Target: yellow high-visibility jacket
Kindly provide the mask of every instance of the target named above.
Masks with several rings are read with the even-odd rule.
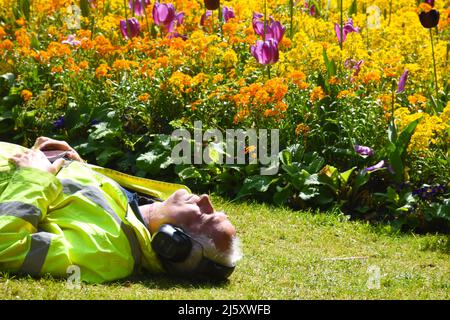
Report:
[[[144,269],[153,273],[163,272],[162,265],[151,248],[151,234],[134,214],[123,191],[118,185],[165,199],[176,190],[185,186],[135,177],[111,170],[75,161],[68,162],[56,175],[34,168],[17,168],[7,160],[15,154],[25,151],[24,147],[0,141],[0,271],[5,271],[36,276],[50,274],[56,277],[67,277],[71,266],[79,267],[81,280],[90,283],[98,283],[125,278]]]

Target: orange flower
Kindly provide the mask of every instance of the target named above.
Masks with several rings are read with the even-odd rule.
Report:
[[[139,101],[143,102],[147,102],[149,100],[150,96],[150,94],[148,93],[143,93],[145,94],[141,94],[138,98]]]
[[[0,48],[4,50],[11,50],[14,46],[13,42],[8,39],[5,40],[1,42],[0,43]]]
[[[117,60],[115,60],[112,66],[113,69],[120,70],[129,70],[133,67],[138,67],[138,63],[134,61],[119,59]]]
[[[310,94],[310,98],[311,102],[319,101],[325,97],[325,94],[321,86],[318,86],[313,89]]]
[[[31,99],[33,95],[31,91],[25,89],[23,90],[22,90],[20,94],[23,100],[26,102],[30,100],[31,100]]]
[[[367,84],[370,82],[378,82],[380,79],[381,78],[380,73],[379,71],[373,71],[369,72],[364,76],[363,81],[366,85]]]
[[[306,136],[308,134],[309,130],[309,126],[303,123],[299,123],[296,127],[295,131],[296,135],[301,135]]]
[[[337,95],[337,99],[339,99],[347,97],[354,97],[355,95],[355,93],[349,90],[343,90]]]
[[[2,39],[6,36],[6,32],[4,31],[3,27],[0,26],[0,39]]]
[[[331,77],[328,81],[328,82],[330,85],[334,85],[339,84],[339,79],[335,76]]]
[[[395,70],[396,69],[391,67],[387,67],[383,69],[383,70],[385,77],[396,77],[397,75]]]
[[[85,61],[81,61],[79,64],[80,69],[86,69],[90,66],[89,65],[88,61],[84,60]]]
[[[52,66],[51,73],[61,73],[63,70],[62,66],[54,66],[53,68]]]
[[[96,50],[98,51],[100,55],[107,55],[113,53],[115,50],[110,41],[105,37],[100,35],[100,36],[95,37],[94,41]]]
[[[107,77],[111,77],[110,76],[108,73],[109,69],[110,70],[112,69],[106,64],[100,64],[100,66],[96,68],[95,73],[97,78]]]
[[[428,12],[432,10],[431,4],[430,6],[429,4],[424,2],[423,4],[422,2],[419,6],[418,11],[423,11]]]
[[[289,74],[289,78],[293,81],[292,82],[298,86],[302,85],[303,81],[306,79],[306,75],[301,71],[294,71]]]
[[[22,17],[19,19],[18,19],[15,21],[17,25],[21,26],[21,27],[25,26],[26,22],[26,20]]]

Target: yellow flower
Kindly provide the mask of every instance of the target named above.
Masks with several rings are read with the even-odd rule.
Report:
[[[214,76],[213,79],[213,84],[216,84],[222,82],[224,78],[222,74],[218,74]]]
[[[227,50],[226,50],[223,56],[223,66],[226,68],[230,68],[235,67],[238,61],[238,58],[235,51],[233,49],[229,49]]]
[[[413,121],[420,119],[409,144],[408,151],[415,150],[427,150],[431,144],[436,144],[445,136],[443,133],[450,128],[449,124],[444,122],[446,121],[442,117],[446,111],[444,111],[441,117],[435,115],[431,116],[424,112],[410,113],[409,109],[402,107],[404,108],[398,108],[394,113],[395,120],[401,130]]]

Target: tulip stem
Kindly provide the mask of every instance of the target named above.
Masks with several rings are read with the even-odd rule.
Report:
[[[293,0],[291,0],[289,1],[290,5],[290,37],[292,41],[293,33],[293,9],[294,11],[293,6],[294,8]]]
[[[435,59],[434,46],[433,39],[432,28],[430,28],[430,36],[432,51],[433,64],[434,70],[434,79],[435,89],[436,99],[438,99],[438,84],[437,79],[436,64]]]
[[[127,38],[129,38],[131,34],[131,32],[130,27],[128,21],[127,9],[127,5],[126,0],[124,0],[125,19],[125,22],[127,34]]]
[[[149,35],[149,40],[150,38],[151,31],[150,29],[150,25],[148,20],[148,16],[146,10],[145,4],[143,2],[142,5],[144,12],[146,22]],[[142,1],[144,0],[140,0]]]
[[[222,41],[223,39],[223,30],[222,26],[223,24],[222,17],[221,8],[219,4],[218,13],[219,27],[219,31],[221,35]]]
[[[271,79],[271,74],[270,65],[267,65],[268,79]]]
[[[392,5],[392,0],[390,0],[389,3],[389,15],[388,26],[389,26],[391,21]]]
[[[394,135],[396,138],[396,130],[394,118],[395,104],[395,82],[396,81],[392,80],[392,96],[391,113],[391,122],[392,130],[394,131]]]
[[[340,39],[339,43],[341,51],[343,48],[343,0],[340,0]]]
[[[266,36],[267,20],[267,0],[264,0],[264,35],[263,40],[266,41]]]

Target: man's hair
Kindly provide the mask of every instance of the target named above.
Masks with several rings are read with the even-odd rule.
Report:
[[[224,251],[218,250],[212,239],[202,234],[193,234],[185,232],[193,239],[193,244],[191,252],[188,258],[184,261],[180,263],[171,263],[171,272],[182,275],[191,274],[195,271],[202,257],[203,256],[219,264],[233,268],[242,257],[242,253],[240,240],[237,236],[233,236],[228,250]]]

